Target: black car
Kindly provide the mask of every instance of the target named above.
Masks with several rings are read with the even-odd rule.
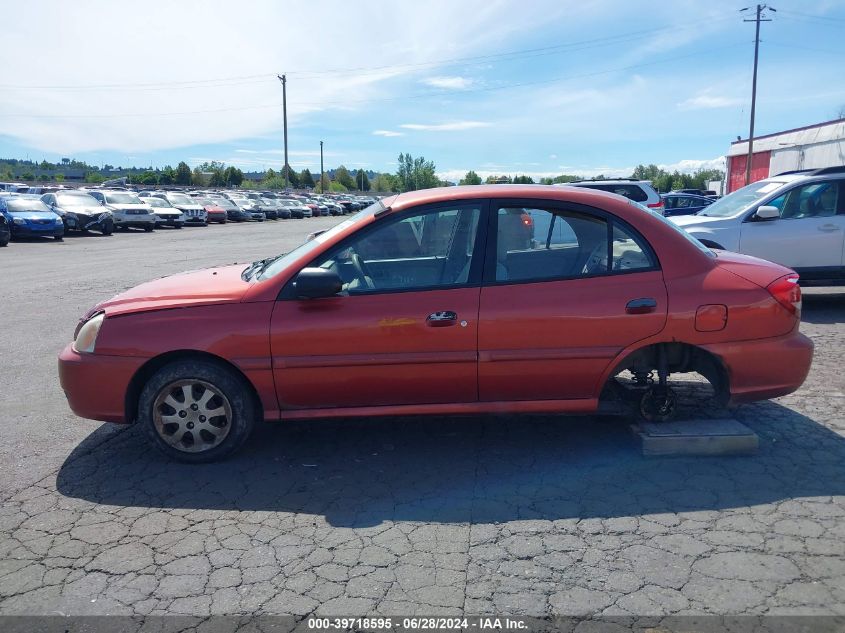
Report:
[[[229,221],[240,222],[252,220],[252,215],[243,210],[227,198],[220,197],[222,198],[214,198],[214,203],[225,209],[227,214],[227,218]]]
[[[7,246],[11,238],[10,228],[4,215],[0,215],[0,247],[4,247]]]
[[[666,217],[683,215],[692,215],[697,213],[714,202],[713,198],[690,194],[678,193],[669,193],[662,196],[664,203],[664,214]]]
[[[112,213],[101,205],[98,200],[84,192],[60,190],[43,194],[40,199],[62,218],[66,232],[71,230],[84,231],[95,230],[105,236],[112,235],[115,225]]]

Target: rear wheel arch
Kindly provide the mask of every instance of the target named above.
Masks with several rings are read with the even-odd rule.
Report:
[[[730,380],[729,373],[722,359],[700,346],[683,342],[668,341],[648,344],[628,352],[612,366],[611,370],[606,376],[601,386],[603,394],[614,378],[623,371],[635,369],[653,371],[657,369],[658,361],[658,346],[666,345],[669,373],[697,373],[704,377],[713,387],[715,397],[721,406],[726,406],[730,398]]]
[[[253,383],[236,365],[221,357],[210,353],[197,350],[186,349],[167,352],[150,359],[136,371],[130,382],[125,395],[125,418],[127,422],[135,422],[138,417],[139,398],[144,387],[151,377],[161,368],[172,363],[182,361],[199,360],[216,364],[234,373],[244,384],[248,391],[256,412],[263,417],[264,406]]]

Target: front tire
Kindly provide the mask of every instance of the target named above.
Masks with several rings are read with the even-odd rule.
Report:
[[[63,236],[54,236],[54,240],[58,242],[62,242],[63,240]]]
[[[159,450],[172,459],[188,463],[205,463],[222,459],[238,449],[249,436],[254,425],[255,405],[248,386],[242,377],[221,364],[205,360],[182,360],[163,366],[146,382],[139,399],[138,420],[148,438]]]

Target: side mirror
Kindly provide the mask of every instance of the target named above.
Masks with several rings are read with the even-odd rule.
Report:
[[[339,293],[342,289],[342,281],[339,275],[335,272],[331,270],[320,268],[304,268],[297,276],[295,280],[295,293],[298,299],[313,299],[333,296]]]
[[[759,220],[772,220],[780,218],[780,212],[778,208],[773,206],[764,205],[758,208],[755,213],[754,217]]]

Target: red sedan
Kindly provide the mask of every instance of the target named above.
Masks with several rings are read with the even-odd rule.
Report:
[[[799,331],[801,295],[795,272],[764,260],[706,248],[664,218],[622,197],[583,188],[499,185],[438,189],[407,193],[379,202],[284,255],[255,262],[180,274],[146,283],[93,307],[80,321],[74,340],[59,357],[60,380],[74,413],[97,420],[142,424],[153,443],[171,457],[194,462],[218,459],[243,444],[256,419],[272,420],[405,414],[512,413],[593,413],[609,399],[652,421],[670,418],[677,398],[667,381],[671,373],[697,372],[707,378],[722,403],[740,403],[784,395],[798,389],[808,373],[814,347]]]

